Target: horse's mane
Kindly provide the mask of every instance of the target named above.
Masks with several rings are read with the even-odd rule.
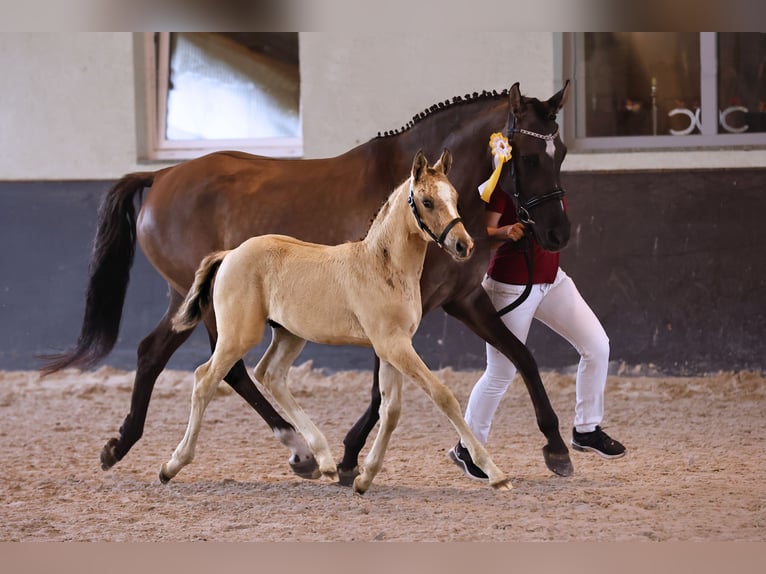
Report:
[[[494,90],[490,92],[485,90],[480,93],[476,92],[462,96],[456,96],[449,100],[435,104],[425,109],[420,113],[415,115],[407,124],[396,130],[386,131],[382,133],[378,132],[377,137],[380,138],[393,136],[404,132],[412,128],[416,124],[429,117],[435,112],[441,111],[458,105],[470,103],[485,99],[495,98],[508,95],[508,89],[504,89],[501,93]]]

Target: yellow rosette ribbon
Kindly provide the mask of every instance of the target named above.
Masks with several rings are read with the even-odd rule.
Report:
[[[499,179],[504,164],[512,158],[512,147],[507,139],[503,134],[498,132],[491,135],[489,142],[489,146],[493,156],[493,160],[494,170],[488,180],[481,184],[478,188],[479,193],[482,200],[488,203]]]

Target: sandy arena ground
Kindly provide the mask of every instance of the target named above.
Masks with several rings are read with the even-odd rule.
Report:
[[[512,476],[513,490],[502,493],[464,477],[446,456],[458,437],[447,420],[412,383],[405,383],[403,413],[380,474],[364,497],[324,480],[310,481],[293,476],[287,464],[288,451],[273,438],[265,423],[236,395],[222,388],[207,410],[194,462],[167,485],[159,483],[158,472],[181,438],[186,427],[193,374],[173,370],[162,374],[156,386],[144,436],[118,465],[106,472],[100,469],[99,454],[105,441],[115,435],[128,409],[134,373],[104,368],[91,372],[67,371],[41,380],[36,372],[2,372],[0,378],[0,541],[605,541],[765,541],[766,533],[766,378],[756,373],[727,373],[697,378],[652,377],[629,372],[609,377],[605,428],[628,447],[628,456],[612,462],[572,450],[575,475],[569,478],[555,477],[544,465],[541,450],[545,440],[536,428],[530,401],[520,380],[516,380],[501,404],[488,447],[498,465]],[[339,460],[345,432],[365,408],[371,380],[370,372],[342,372],[328,375],[305,364],[291,370],[291,388],[326,436]],[[544,372],[543,379],[561,421],[562,433],[569,440],[574,398],[574,378],[570,375]],[[436,372],[452,389],[463,406],[479,373],[444,370]]]

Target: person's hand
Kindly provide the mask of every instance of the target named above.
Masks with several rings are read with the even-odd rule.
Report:
[[[523,223],[518,222],[506,227],[508,228],[506,233],[508,238],[513,241],[519,241],[523,237],[525,232],[525,228]]]

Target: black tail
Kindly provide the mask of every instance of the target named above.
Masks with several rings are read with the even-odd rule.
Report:
[[[216,273],[228,251],[219,251],[206,256],[202,261],[195,274],[194,282],[180,308],[172,320],[173,329],[178,332],[186,331],[195,327],[201,319],[204,311],[211,304],[212,286]]]
[[[155,174],[151,172],[131,173],[120,179],[106,195],[99,209],[96,235],[89,265],[89,277],[83,321],[76,347],[64,353],[44,355],[39,358],[43,361],[42,374],[49,374],[68,367],[90,368],[107,355],[113,348],[118,336],[124,302],[135,252],[136,234],[136,215],[135,198],[143,189],[152,185]]]

